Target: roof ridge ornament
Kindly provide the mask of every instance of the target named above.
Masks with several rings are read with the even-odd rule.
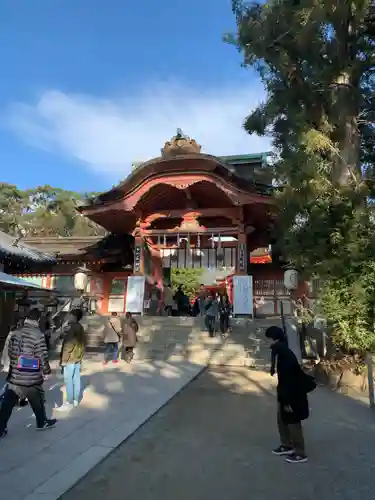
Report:
[[[176,135],[166,142],[164,146],[161,150],[162,157],[174,157],[182,155],[195,154],[201,154],[201,146],[193,139],[183,133],[181,128],[177,128]]]

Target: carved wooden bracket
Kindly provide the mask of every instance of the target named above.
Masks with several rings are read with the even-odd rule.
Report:
[[[153,221],[163,218],[167,218],[169,214],[165,213],[157,213],[147,216],[143,224],[147,227],[151,225]]]
[[[179,210],[164,211],[151,214],[144,219],[141,223],[141,228],[144,229],[148,228],[155,221],[159,219],[172,218],[179,218],[183,217],[185,225],[185,227],[187,223],[191,224],[194,220],[200,227],[198,220],[201,217],[225,217],[231,220],[234,226],[236,226],[242,222],[242,210],[236,206],[232,208],[223,208],[201,209],[187,209],[185,214]]]

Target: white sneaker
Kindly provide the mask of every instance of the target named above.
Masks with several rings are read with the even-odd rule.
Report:
[[[70,411],[74,407],[72,403],[70,403],[67,401],[65,401],[61,406],[56,408],[56,411]]]
[[[79,406],[79,401],[75,400],[74,402],[73,400],[73,407],[75,408]]]

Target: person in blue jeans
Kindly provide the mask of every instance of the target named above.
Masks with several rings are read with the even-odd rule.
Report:
[[[82,318],[82,310],[76,309],[71,312],[62,346],[60,358],[60,363],[62,367],[66,389],[66,400],[58,410],[67,411],[78,406],[81,398],[81,365],[85,351],[85,347],[84,330],[80,322]]]
[[[122,334],[121,321],[116,312],[113,312],[110,318],[107,319],[104,326],[104,335],[103,340],[105,345],[104,358],[104,364],[106,365],[111,358],[114,364],[118,363],[119,347],[119,341]]]

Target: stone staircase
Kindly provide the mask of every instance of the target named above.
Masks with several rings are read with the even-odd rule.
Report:
[[[202,329],[202,322],[201,318],[185,317],[157,317],[143,316],[137,318],[139,329],[138,335],[139,339],[135,353],[135,359],[152,361],[183,360],[195,361],[217,366],[223,365],[230,366],[245,366],[262,369],[268,366],[270,354],[268,345],[264,337],[264,329],[271,324],[277,324],[278,320],[258,320],[236,319],[232,320],[232,332],[223,338],[218,332],[214,338],[210,338],[207,332]],[[102,333],[106,317],[96,315],[85,317],[83,321],[87,338],[87,344],[90,348],[99,349],[102,344]]]
[[[201,328],[202,325],[199,318],[187,317],[149,317],[145,316],[139,319],[139,340],[136,351],[136,358],[144,360],[161,360],[165,361],[172,358],[175,359],[179,358],[193,361],[196,359],[213,352],[220,347],[222,341],[219,337],[211,338]]]
[[[216,353],[211,362],[213,365],[236,366],[246,366],[250,368],[268,370],[270,366],[270,346],[265,337],[265,331],[268,326],[273,325],[281,326],[281,321],[276,317],[271,319],[256,319],[252,320],[242,319],[232,319],[232,331],[226,339],[222,349]]]

